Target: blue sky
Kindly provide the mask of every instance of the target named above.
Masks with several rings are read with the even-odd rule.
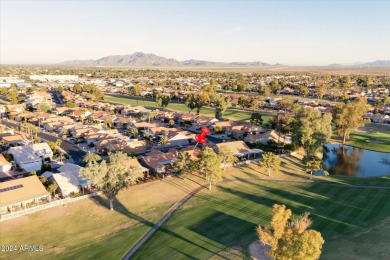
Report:
[[[179,60],[194,59],[217,61],[259,61],[292,65],[326,65],[332,63],[348,63],[381,59],[390,59],[390,1],[338,1],[334,0],[322,1],[220,1],[94,1],[90,0],[72,1],[40,1],[0,0],[0,63],[52,63],[76,59],[94,59],[109,55],[126,54],[141,51]]]

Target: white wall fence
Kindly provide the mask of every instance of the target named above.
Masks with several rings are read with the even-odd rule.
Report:
[[[0,222],[1,222],[12,219],[18,217],[34,213],[43,210],[62,205],[64,205],[84,199],[92,197],[98,195],[98,193],[92,193],[90,194],[89,194],[73,198],[66,198],[58,200],[51,201],[51,202],[40,205],[14,212],[6,214],[0,214]]]

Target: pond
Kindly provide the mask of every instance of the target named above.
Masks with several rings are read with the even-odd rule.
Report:
[[[326,144],[325,146],[327,151],[324,151],[323,161],[326,168],[331,175],[340,175],[360,177],[369,177],[390,175],[390,153],[379,152],[362,149],[344,145],[344,146],[337,144]]]

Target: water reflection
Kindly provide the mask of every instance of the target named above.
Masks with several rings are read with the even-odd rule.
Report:
[[[330,174],[337,175],[341,175],[361,177],[378,176],[390,175],[390,153],[376,152],[348,146],[343,146],[336,144],[327,144],[324,155],[323,161]]]

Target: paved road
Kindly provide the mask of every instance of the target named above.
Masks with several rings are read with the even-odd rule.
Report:
[[[53,100],[56,104],[61,105],[63,105],[64,104],[62,100],[56,92],[52,91],[51,93],[53,98]]]
[[[60,147],[62,149],[73,159],[74,163],[80,165],[80,166],[84,166],[84,162],[82,160],[83,156],[85,156],[86,152],[75,145],[68,141],[57,137],[53,135],[41,132],[37,135],[42,139],[43,139],[47,141],[54,141],[54,142],[60,139],[62,140]],[[9,127],[14,127],[18,126],[18,124],[11,122],[2,120],[2,124],[3,124]]]

